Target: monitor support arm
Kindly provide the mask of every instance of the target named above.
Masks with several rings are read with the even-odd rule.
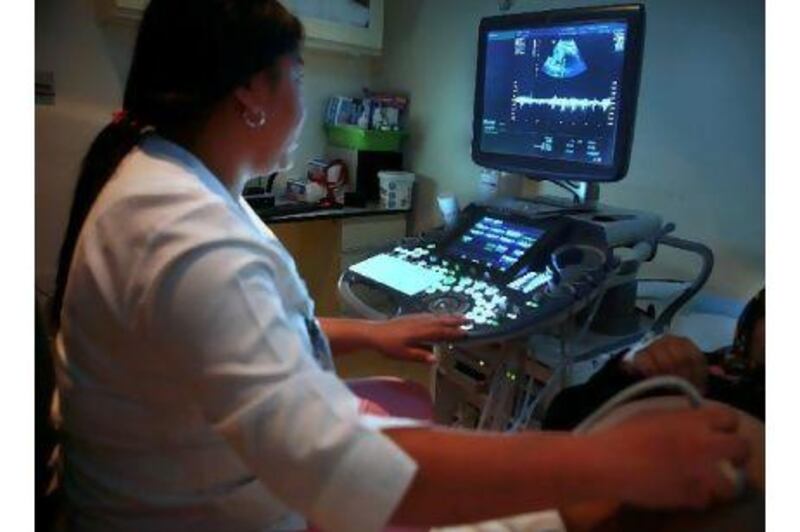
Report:
[[[575,194],[576,204],[588,206],[593,206],[597,204],[599,200],[600,192],[599,184],[588,182],[572,182],[568,183],[562,183]]]
[[[599,201],[600,191],[599,184],[593,182],[567,181],[544,179],[568,192],[572,195],[574,205],[583,207],[592,208],[596,207]],[[532,179],[540,180],[542,178],[532,177]]]

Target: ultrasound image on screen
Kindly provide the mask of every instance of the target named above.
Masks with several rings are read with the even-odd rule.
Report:
[[[446,249],[446,255],[477,264],[489,269],[497,270],[504,272],[516,264],[523,255],[531,248],[544,232],[540,229],[487,216],[481,219],[471,227],[457,240]]]
[[[489,32],[487,39],[481,148],[484,152],[542,158],[608,166],[613,164],[621,79],[623,70],[627,24],[623,22],[595,22],[574,25]]]

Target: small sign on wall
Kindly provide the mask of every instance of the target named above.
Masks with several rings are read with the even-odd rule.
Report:
[[[55,101],[55,94],[54,73],[51,71],[45,71],[37,70],[35,73],[35,101],[36,105],[54,105]]]
[[[364,28],[369,27],[370,19],[370,0],[327,0],[323,1],[315,0],[294,0],[295,12],[302,17],[309,17],[324,20],[330,22]]]

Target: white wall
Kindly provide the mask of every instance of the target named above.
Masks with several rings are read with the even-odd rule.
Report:
[[[647,0],[647,35],[635,141],[630,171],[624,182],[602,186],[603,202],[657,212],[679,226],[676,235],[697,239],[712,247],[718,260],[709,288],[716,293],[745,298],[764,283],[764,4],[758,0]],[[495,0],[386,0],[386,52],[376,77],[377,88],[408,91],[412,97],[411,118],[412,135],[408,152],[409,167],[423,177],[417,226],[426,226],[436,222],[432,198],[436,191],[454,191],[465,202],[475,198],[479,170],[470,159],[471,126],[478,24],[482,17],[499,14]],[[663,251],[646,272],[655,276],[686,277],[693,275],[695,263],[680,254]],[[590,4],[608,4],[608,0],[517,0],[512,11],[529,11]]]
[[[36,285],[47,292],[54,281],[57,256],[67,219],[73,190],[80,162],[94,137],[109,121],[112,112],[120,107],[136,32],[135,25],[103,22],[95,6],[102,4],[100,0],[36,0],[36,70],[54,70],[56,89],[55,105],[36,105],[36,199]],[[371,59],[309,50],[305,54],[306,69],[305,84],[309,117],[301,137],[301,147],[295,158],[297,162],[295,172],[300,171],[308,160],[324,152],[324,134],[322,128],[323,105],[331,94],[357,94],[370,83]]]
[[[649,0],[647,39],[635,143],[629,177],[621,183],[603,186],[603,198],[607,203],[656,211],[679,226],[676,234],[701,240],[713,248],[718,261],[710,286],[716,292],[742,298],[764,283],[764,7],[760,0]],[[437,222],[432,199],[437,191],[454,191],[465,202],[475,198],[478,169],[470,160],[470,149],[477,29],[481,17],[498,13],[495,0],[386,0],[385,56],[377,61],[316,51],[306,53],[306,84],[309,119],[301,141],[298,166],[323,150],[324,142],[320,119],[325,98],[334,93],[357,93],[363,86],[408,91],[412,99],[408,165],[422,177],[417,227],[427,227]],[[36,7],[36,69],[54,69],[57,89],[56,105],[36,107],[36,282],[45,288],[51,282],[79,162],[92,138],[120,103],[135,32],[134,27],[100,25],[89,0],[38,0]],[[648,273],[673,277],[691,275],[694,265],[678,255],[662,252]],[[514,12],[606,2],[602,0],[516,0]]]
[[[119,107],[122,97],[124,72],[128,61],[123,52],[131,48],[134,32],[128,27],[110,33],[96,23],[92,5],[80,0],[39,0],[36,4],[36,70],[53,70],[56,84],[55,105],[37,105],[35,112],[36,138],[35,143],[36,185],[35,200],[36,274],[37,286],[47,290],[54,277],[57,255],[66,222],[79,164],[93,137],[108,121],[113,110]]]

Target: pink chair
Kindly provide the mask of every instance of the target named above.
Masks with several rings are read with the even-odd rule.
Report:
[[[425,387],[417,383],[392,377],[376,377],[371,378],[351,380],[347,382],[349,387],[361,400],[360,408],[363,413],[381,416],[410,418],[425,421],[433,421],[434,413],[430,394]]]
[[[434,416],[433,406],[430,394],[425,387],[417,383],[392,377],[374,377],[347,381],[348,386],[361,401],[360,406],[361,412],[378,416],[401,417],[433,422]],[[385,528],[384,532],[422,532],[429,529],[423,528],[390,526]],[[323,532],[310,524],[306,532]]]

